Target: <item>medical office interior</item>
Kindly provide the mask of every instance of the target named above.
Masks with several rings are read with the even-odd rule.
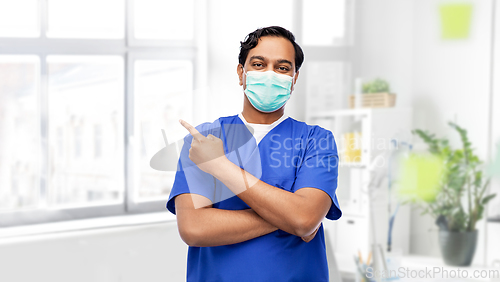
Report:
[[[442,270],[467,270],[469,275],[460,281],[500,281],[493,270],[500,270],[500,194],[500,173],[500,4],[493,0],[258,0],[246,1],[214,0],[0,0],[0,281],[185,281],[187,247],[178,234],[175,217],[165,207],[176,169],[152,169],[149,160],[167,144],[180,140],[186,133],[177,121],[181,118],[194,125],[241,112],[244,96],[236,72],[239,43],[247,34],[260,27],[279,25],[293,31],[306,56],[292,97],[286,105],[287,116],[332,130],[337,142],[340,160],[337,194],[343,214],[338,221],[323,220],[331,281],[361,281],[368,265],[388,270],[403,267],[413,270],[438,267]],[[433,156],[450,154],[456,149],[456,179],[465,180],[454,186],[435,171],[445,170]],[[448,231],[439,214],[439,205],[454,200],[455,207],[463,205],[464,214],[448,208],[448,218],[469,222],[466,227]],[[424,137],[443,139],[439,148],[433,155]],[[462,189],[459,194],[444,200],[437,194],[445,189]],[[435,277],[413,277],[418,281],[442,281]],[[451,238],[459,229],[461,238]],[[465,146],[460,136],[468,136]],[[406,279],[392,276],[391,281]]]

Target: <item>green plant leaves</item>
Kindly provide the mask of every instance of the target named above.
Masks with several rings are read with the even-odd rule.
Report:
[[[439,177],[435,197],[431,199],[427,194],[416,193],[420,201],[420,206],[425,211],[437,218],[445,215],[449,230],[454,231],[470,231],[475,230],[475,226],[478,220],[482,218],[485,205],[496,196],[496,194],[484,195],[486,188],[489,183],[489,178],[485,183],[480,158],[474,152],[466,130],[455,123],[449,121],[448,125],[454,129],[459,134],[462,145],[460,149],[452,149],[447,138],[438,138],[430,132],[418,129],[411,132],[421,138],[428,146],[428,151],[434,156],[442,160],[442,172]],[[467,205],[465,210],[462,203],[463,199]],[[497,165],[500,167],[500,160]],[[412,200],[418,203],[417,199]],[[424,177],[421,173],[419,177]]]
[[[375,93],[390,92],[390,87],[387,81],[380,79],[376,79],[370,82],[364,83],[362,87],[362,92],[365,93]]]
[[[489,201],[496,197],[496,194],[491,194],[483,198],[481,203],[482,205],[486,205]]]

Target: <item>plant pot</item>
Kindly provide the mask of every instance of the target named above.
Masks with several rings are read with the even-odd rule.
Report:
[[[441,230],[439,233],[439,241],[444,262],[448,265],[455,266],[469,266],[471,263],[474,256],[475,251],[477,242],[477,230],[466,232],[457,232],[445,231]]]

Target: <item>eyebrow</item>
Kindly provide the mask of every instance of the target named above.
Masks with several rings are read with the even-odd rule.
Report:
[[[278,64],[285,63],[290,65],[291,66],[293,65],[292,62],[288,61],[290,60],[283,59],[281,59],[277,61]]]
[[[255,60],[259,60],[266,61],[265,57],[257,55],[250,57],[250,60],[249,61]],[[291,65],[289,66],[293,66],[292,62],[288,60],[284,59],[280,59],[276,61],[278,64],[285,63]]]
[[[258,55],[250,57],[250,61],[253,60],[259,60],[266,61],[266,60],[263,56],[259,56]]]

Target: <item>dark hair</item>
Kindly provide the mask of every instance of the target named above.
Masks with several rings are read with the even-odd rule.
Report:
[[[240,52],[238,58],[240,64],[244,66],[246,60],[248,55],[249,51],[257,46],[259,39],[264,36],[271,36],[282,37],[288,39],[292,44],[294,48],[295,52],[295,69],[297,72],[300,68],[304,60],[304,56],[303,52],[301,48],[295,41],[295,36],[288,30],[279,26],[271,26],[267,27],[258,29],[251,33],[246,36],[245,40],[240,42]]]

